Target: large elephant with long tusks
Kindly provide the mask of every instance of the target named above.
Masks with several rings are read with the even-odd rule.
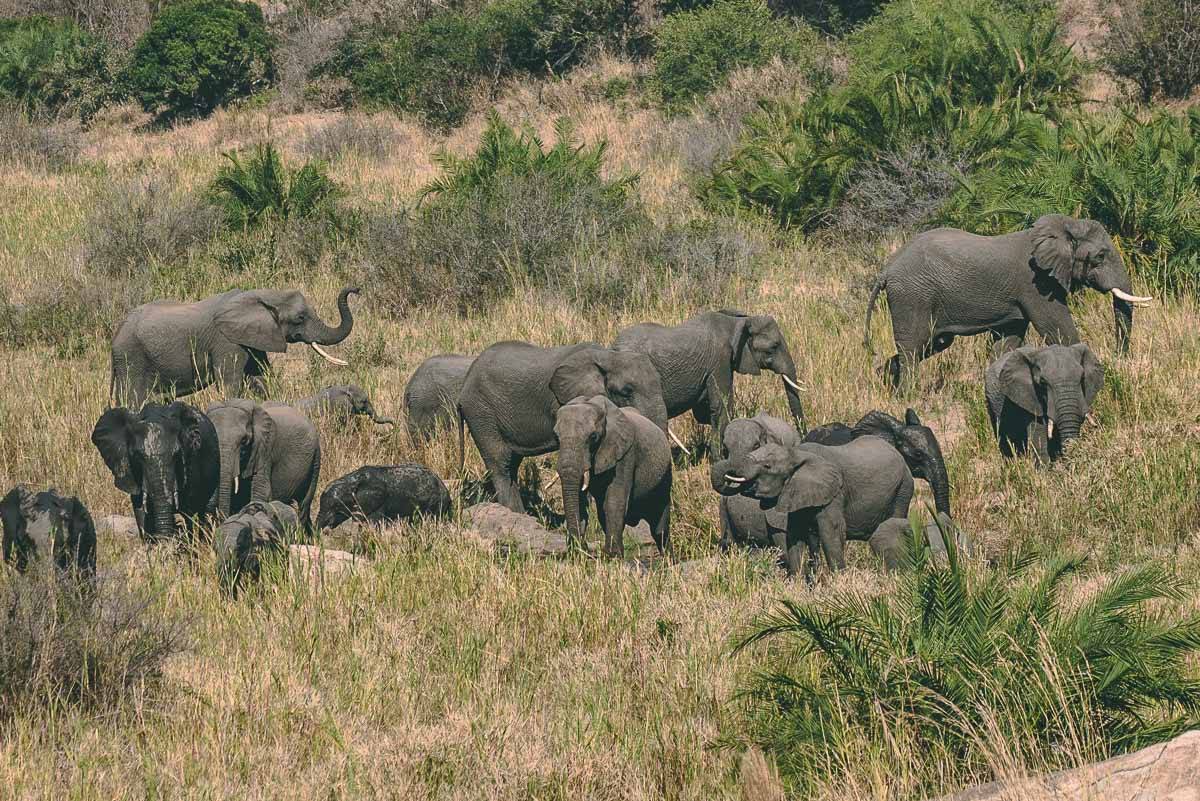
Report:
[[[999,236],[980,236],[954,228],[941,228],[920,234],[893,256],[872,290],[866,316],[865,344],[870,348],[870,323],[875,303],[882,290],[887,293],[897,351],[885,369],[893,387],[900,384],[903,372],[929,356],[948,348],[955,337],[990,333],[1002,353],[1020,347],[1031,323],[1048,344],[1074,345],[1080,339],[1067,303],[1069,293],[1086,286],[1112,296],[1118,351],[1127,351],[1134,307],[1149,303],[1153,298],[1134,295],[1120,253],[1100,222],[1050,213],[1039,218],[1030,229]]]
[[[232,290],[191,304],[161,300],[133,308],[118,327],[112,341],[111,389],[114,402],[138,409],[152,394],[172,398],[188,395],[220,381],[229,396],[238,396],[244,388],[263,395],[262,377],[268,365],[268,353],[284,353],[289,343],[306,343],[331,363],[343,366],[347,363],[328,354],[322,347],[338,344],[348,337],[354,324],[347,297],[360,291],[348,286],[338,296],[340,323],[335,327],[326,325],[301,292],[294,290]]]

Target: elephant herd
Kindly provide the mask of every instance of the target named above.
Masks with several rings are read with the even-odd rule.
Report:
[[[721,310],[701,313],[675,326],[642,323],[619,331],[610,347],[592,342],[550,347],[515,341],[498,342],[475,356],[435,355],[416,368],[403,398],[409,437],[420,444],[457,428],[460,472],[469,432],[503,505],[524,512],[517,476],[522,459],[555,451],[569,542],[585,550],[584,533],[592,500],[609,557],[622,556],[624,527],[646,521],[661,553],[670,557],[671,490],[676,449],[691,453],[669,428],[669,420],[688,413],[708,430],[711,485],[720,495],[721,547],[737,544],[779,548],[787,572],[813,578],[821,554],[832,571],[842,568],[847,540],[865,540],[889,568],[899,564],[915,478],[929,482],[941,523],[951,515],[949,474],[937,438],[911,408],[902,420],[875,409],[852,426],[837,422],[807,430],[796,363],[780,324],[770,315]],[[315,529],[311,515],[320,473],[321,446],[313,415],[361,416],[389,425],[360,388],[346,384],[291,403],[264,400],[268,355],[303,342],[334,363],[345,364],[322,349],[345,340],[353,329],[349,286],[338,294],[339,325],[328,326],[298,291],[234,290],[192,304],[159,301],[132,309],[113,336],[111,392],[115,405],[99,416],[91,440],[119,489],[130,496],[138,530],[146,541],[177,538],[181,516],[185,541],[217,522],[216,548],[222,559],[253,575],[259,539],[277,541],[284,531],[309,536],[352,517],[374,521],[450,513],[451,499],[443,481],[422,465],[365,466],[333,482],[322,495]],[[1080,429],[1103,383],[1104,368],[1077,333],[1067,303],[1068,292],[1086,286],[1112,294],[1120,352],[1128,346],[1133,307],[1150,301],[1134,295],[1115,246],[1099,223],[1047,214],[1026,231],[991,238],[945,228],[920,234],[890,260],[870,295],[867,330],[878,295],[887,291],[897,351],[883,369],[893,386],[922,359],[947,348],[955,337],[989,332],[996,344],[996,358],[984,371],[984,396],[1000,451],[1006,457],[1030,452],[1039,464],[1059,458]],[[5,558],[22,569],[33,555],[52,553],[59,568],[95,569],[95,530],[79,499],[17,487],[0,502]],[[765,415],[732,420],[734,374],[777,374],[792,421]],[[235,396],[201,410],[178,399],[218,381]],[[1030,323],[1047,344],[1023,346]]]

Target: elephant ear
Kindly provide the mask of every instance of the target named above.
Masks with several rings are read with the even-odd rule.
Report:
[[[895,445],[899,442],[900,436],[905,424],[888,413],[878,410],[872,410],[862,417],[852,429],[853,437],[869,435],[878,436]]]
[[[1075,274],[1075,252],[1078,241],[1086,236],[1087,232],[1085,225],[1079,221],[1061,214],[1050,214],[1041,216],[1034,224],[1032,230],[1032,255],[1038,267],[1049,272],[1065,291],[1070,291],[1074,281],[1083,277]]]
[[[919,426],[923,425],[917,413],[911,407],[906,409],[905,421],[905,425],[910,426]]]
[[[231,341],[248,348],[266,352],[285,352],[287,347],[283,329],[278,319],[276,309],[270,305],[266,297],[259,292],[248,291],[235,294],[223,303],[215,314],[214,321],[220,333]]]
[[[274,438],[276,433],[276,423],[261,405],[255,404],[251,413],[252,442],[251,450],[242,474],[243,478],[252,479],[252,499],[266,501],[270,494],[271,458]]]
[[[589,397],[607,394],[603,371],[597,361],[597,348],[582,348],[567,355],[559,364],[552,374],[550,381],[550,389],[561,406],[580,396]]]
[[[116,488],[129,495],[136,495],[140,487],[134,476],[129,457],[131,430],[136,420],[127,408],[119,407],[108,410],[101,415],[94,428],[91,439],[106,465],[113,475]]]
[[[593,458],[593,472],[598,475],[614,469],[618,463],[632,447],[635,437],[633,424],[621,409],[605,398],[605,430]]]
[[[67,499],[67,510],[70,545],[70,551],[75,554],[75,566],[84,572],[92,572],[95,568],[95,552],[96,534],[94,522],[85,504],[76,497],[72,496]]]
[[[196,409],[188,404],[176,401],[167,408],[178,418],[180,425],[180,442],[189,457],[195,456],[201,449],[203,436],[201,431],[202,421],[201,413]]]
[[[16,540],[21,530],[22,508],[25,496],[29,493],[21,484],[11,490],[0,502],[0,523],[3,529],[3,554],[6,561],[10,560],[13,556],[13,550],[16,545]]]
[[[749,344],[752,333],[750,323],[750,318],[739,313],[725,312],[727,314],[738,314],[730,341],[734,371],[740,374],[755,375],[760,375],[760,368]]]
[[[1096,396],[1103,385],[1105,373],[1105,369],[1087,345],[1082,342],[1069,347],[1077,354],[1083,369],[1083,388],[1086,404],[1090,408]]]
[[[1033,372],[1036,366],[1030,357],[1031,348],[1020,348],[1005,355],[999,372],[998,381],[1001,390],[1008,399],[1030,414],[1039,417],[1045,414],[1043,404],[1036,391]]]
[[[775,529],[787,529],[788,514],[804,509],[824,507],[834,500],[842,491],[843,481],[841,470],[832,461],[814,453],[799,452],[799,464],[786,483],[774,506],[766,511],[767,522]]]

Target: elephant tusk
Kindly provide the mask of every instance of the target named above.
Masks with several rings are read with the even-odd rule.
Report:
[[[1053,419],[1048,419],[1047,424],[1047,431],[1048,439],[1052,439],[1054,435],[1054,431],[1055,425]]]
[[[590,471],[585,470],[583,473],[583,477],[580,492],[586,492],[588,488],[589,484],[590,475]]]
[[[746,482],[749,480],[747,478],[727,473],[724,477],[726,481],[732,484],[741,484]]]
[[[798,392],[807,392],[806,388],[786,375],[782,375],[781,378],[786,385]]]
[[[560,477],[557,472],[552,475],[550,480],[546,486],[546,490],[550,489],[559,481]]]
[[[235,473],[233,480],[233,493],[236,497],[239,489],[239,476]]]
[[[316,352],[329,362],[338,366],[348,366],[348,362],[329,355],[323,348],[313,341],[313,343],[309,343]]]
[[[668,427],[667,432],[672,441],[686,454],[691,457],[692,453],[683,443]]]
[[[1114,297],[1123,301],[1136,305],[1147,305],[1155,299],[1152,296],[1144,297],[1132,295],[1114,287],[1111,291]]]

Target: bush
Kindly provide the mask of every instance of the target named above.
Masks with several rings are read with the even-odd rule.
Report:
[[[395,156],[401,145],[401,137],[386,115],[370,116],[348,114],[341,116],[306,135],[303,147],[304,152],[314,158],[331,161],[351,151],[373,161],[383,161]]]
[[[798,57],[805,45],[816,46],[815,36],[775,19],[763,0],[719,0],[710,7],[669,16],[659,28],[652,81],[667,108],[678,109],[715,88],[737,67],[762,65],[774,57]]]
[[[825,603],[786,600],[741,645],[772,639],[777,646],[767,667],[752,678],[745,695],[752,711],[752,739],[774,754],[784,774],[798,786],[855,769],[854,754],[869,754],[875,775],[907,778],[917,786],[891,786],[889,796],[918,797],[937,795],[966,780],[977,781],[991,772],[989,745],[1000,741],[1023,766],[1054,768],[1077,758],[1103,758],[1167,739],[1200,723],[1200,687],[1187,666],[1200,648],[1200,617],[1172,615],[1163,604],[1189,598],[1185,584],[1156,565],[1132,569],[1104,583],[1081,602],[1067,603],[1067,580],[1084,568],[1084,558],[1020,554],[1003,570],[970,569],[953,555],[945,566],[912,547],[913,565],[892,591],[872,599],[855,593]]]
[[[1131,80],[1140,92],[1142,99],[1148,102],[1158,93],[1173,98],[1187,98],[1200,83],[1200,0],[1118,0],[1117,5],[1119,13],[1112,15],[1108,34],[1104,43],[1104,63],[1113,74]]]
[[[299,219],[329,213],[342,190],[328,176],[326,166],[321,162],[311,161],[296,169],[290,169],[285,166],[278,151],[272,143],[258,144],[249,158],[243,162],[236,151],[224,154],[228,162],[220,168],[209,189],[210,198],[223,211],[226,226],[233,230],[245,230],[275,220]]]
[[[127,75],[127,82],[144,109],[162,121],[207,115],[217,108],[269,85],[274,77],[273,41],[266,28],[260,8],[253,3],[236,0],[183,0],[167,6],[154,20],[149,30],[137,41]]]
[[[112,79],[106,64],[106,48],[103,42],[67,20],[35,16],[16,20],[0,20],[0,102],[17,102],[28,111],[73,112],[87,121],[112,97]]]
[[[20,107],[0,105],[0,129],[5,133],[0,139],[0,164],[20,164],[29,168],[46,169],[60,169],[73,164],[78,160],[81,149],[79,126],[77,122],[51,122],[30,114]]]
[[[0,713],[5,718],[15,714],[43,715],[47,710],[66,705],[90,712],[104,712],[153,692],[162,681],[165,662],[184,647],[184,631],[180,623],[161,618],[148,599],[135,594],[115,580],[100,581],[94,588],[82,586],[70,577],[57,577],[51,572],[34,571],[25,575],[9,574],[0,586]]]

